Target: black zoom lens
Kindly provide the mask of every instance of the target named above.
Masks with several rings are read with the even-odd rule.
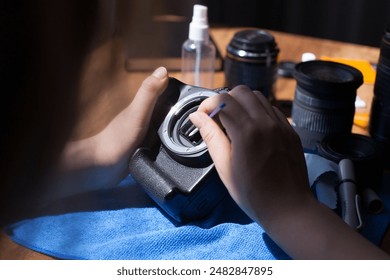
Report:
[[[373,98],[370,116],[369,131],[371,136],[378,141],[382,142],[384,144],[386,156],[390,153],[390,104],[390,26],[389,24],[382,39],[379,60],[377,66],[376,78],[374,86],[374,98]]]
[[[358,70],[350,66],[335,62],[315,60],[300,63],[296,66],[294,74],[297,84],[292,109],[292,125],[300,137],[304,149],[309,152],[316,152],[318,143],[326,136],[340,136],[350,134],[352,128],[355,109],[356,90],[363,82],[363,74]]]

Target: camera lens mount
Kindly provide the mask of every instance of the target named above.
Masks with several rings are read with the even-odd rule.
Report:
[[[206,144],[204,142],[201,138],[199,132],[197,132],[193,135],[189,136],[182,133],[183,128],[193,125],[189,119],[189,115],[197,110],[202,101],[218,93],[210,90],[203,90],[192,93],[181,99],[172,107],[163,122],[160,128],[159,133],[162,144],[167,148],[172,157],[188,165],[193,165],[200,162],[210,164],[210,161]]]

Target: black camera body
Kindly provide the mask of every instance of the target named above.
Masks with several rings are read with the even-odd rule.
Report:
[[[198,132],[189,134],[185,132],[194,127],[189,119],[189,114],[196,111],[203,100],[214,95],[219,94],[218,90],[211,90],[187,85],[171,77],[168,86],[160,97],[152,115],[151,124],[144,143],[134,154],[130,160],[129,171],[137,183],[141,185],[149,196],[168,214],[178,222],[185,222],[202,218],[208,215],[227,193],[226,189],[216,171],[205,144]]]

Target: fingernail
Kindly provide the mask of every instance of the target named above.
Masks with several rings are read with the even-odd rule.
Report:
[[[167,75],[167,69],[164,67],[160,67],[158,68],[153,72],[152,76],[157,77],[155,78],[161,79],[165,78]]]
[[[196,124],[194,123],[199,124],[200,118],[199,114],[196,112],[194,112],[190,114],[189,117],[189,118],[194,125]]]

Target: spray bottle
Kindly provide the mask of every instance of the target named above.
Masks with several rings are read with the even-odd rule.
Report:
[[[182,81],[188,84],[208,88],[213,88],[215,65],[216,49],[209,36],[209,29],[207,13],[207,7],[200,5],[194,5],[192,21],[189,27],[189,38],[182,44]]]

